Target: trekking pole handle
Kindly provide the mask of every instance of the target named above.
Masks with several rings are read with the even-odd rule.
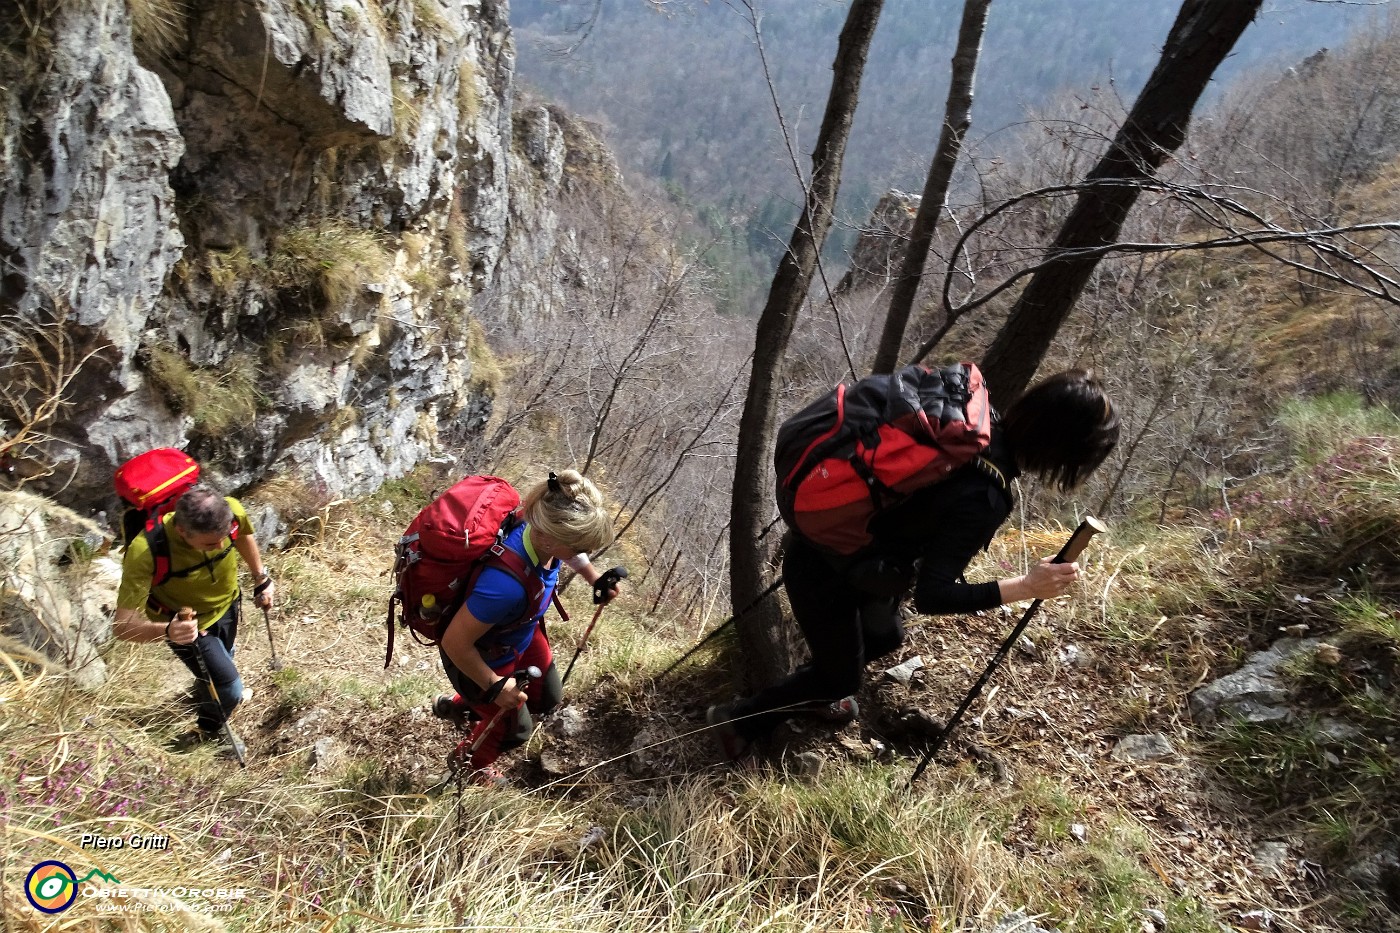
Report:
[[[593,593],[592,600],[594,604],[604,604],[609,600],[608,592],[617,588],[621,580],[628,577],[628,571],[623,566],[617,566],[601,574],[593,584]]]
[[[1108,527],[1096,517],[1086,516],[1073,534],[1053,560],[1054,563],[1065,563],[1074,562],[1085,548],[1094,534],[1106,532]]]
[[[502,691],[507,680],[513,679],[516,684],[516,689],[523,690],[528,686],[529,682],[542,676],[541,670],[536,665],[531,665],[503,677],[484,690],[479,701],[483,703],[493,703]]]
[[[511,711],[502,708],[497,711],[473,741],[467,747],[465,753],[468,757],[476,752],[488,736],[502,720],[505,715]],[[534,664],[510,674],[508,679],[515,679],[517,689],[525,690],[530,682],[543,676],[540,669]]]

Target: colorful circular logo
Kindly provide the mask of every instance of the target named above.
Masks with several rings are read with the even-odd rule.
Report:
[[[25,885],[26,896],[31,904],[41,912],[52,914],[60,913],[70,907],[77,898],[78,886],[76,876],[70,867],[60,861],[51,860],[38,863],[28,874]]]

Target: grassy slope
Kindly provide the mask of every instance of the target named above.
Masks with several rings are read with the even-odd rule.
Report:
[[[204,750],[178,755],[163,747],[189,720],[178,699],[188,677],[157,649],[114,645],[112,680],[95,696],[80,696],[16,658],[0,683],[0,731],[5,749],[3,907],[12,931],[60,928],[25,905],[20,882],[37,860],[60,857],[81,874],[98,867],[130,886],[244,887],[247,897],[224,914],[185,910],[161,895],[134,894],[120,929],[315,929],[706,930],[949,930],[1023,906],[1063,931],[1141,931],[1146,909],[1165,912],[1171,931],[1214,930],[1256,908],[1272,909],[1283,930],[1373,929],[1374,906],[1294,872],[1274,878],[1252,864],[1251,849],[1261,839],[1298,838],[1241,795],[1239,775],[1214,767],[1218,752],[1184,720],[1186,692],[1230,667],[1290,601],[1251,577],[1244,541],[1213,529],[1123,530],[1093,547],[1079,595],[1049,608],[1030,629],[1036,653],[1014,652],[977,714],[912,794],[904,789],[919,741],[899,727],[906,706],[947,714],[1013,622],[1005,615],[915,620],[903,656],[919,652],[930,666],[910,689],[874,677],[862,697],[863,721],[836,734],[806,726],[784,736],[787,759],[806,751],[822,761],[817,780],[785,775],[782,752],[746,771],[720,767],[700,728],[702,705],[725,690],[720,672],[698,664],[657,690],[648,680],[687,644],[672,618],[645,616],[645,591],[606,613],[568,691],[586,726],[573,738],[549,729],[512,760],[512,789],[423,795],[455,737],[420,710],[443,685],[432,652],[401,643],[395,667],[382,671],[382,603],[388,542],[416,501],[403,487],[368,503],[338,505],[324,516],[318,539],[272,559],[286,583],[276,639],[287,669],[273,675],[260,618],[245,621],[239,658],[256,696],[235,722],[254,753],[246,772]],[[1163,763],[1130,766],[1107,757],[1120,735],[1166,731],[1182,754]],[[1064,530],[1004,534],[979,576],[1056,548]],[[167,852],[95,851],[77,845],[83,831],[169,834]],[[573,625],[554,627],[564,660],[590,609],[575,588]],[[308,755],[320,738],[338,741],[340,754],[313,769]],[[96,918],[103,899],[84,897],[61,920]],[[566,762],[564,779],[542,771],[540,751]],[[644,726],[652,748],[627,754]],[[1089,661],[1074,664],[1062,649],[1072,643]]]

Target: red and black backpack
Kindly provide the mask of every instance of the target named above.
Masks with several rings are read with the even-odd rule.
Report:
[[[179,497],[197,483],[200,475],[200,465],[186,453],[174,448],[165,447],[149,450],[128,460],[117,468],[114,478],[115,491],[128,507],[122,515],[121,544],[124,548],[149,525],[152,519],[158,520],[173,509]]]
[[[878,514],[922,488],[945,479],[958,468],[978,458],[991,442],[992,411],[980,370],[970,362],[938,369],[915,365],[838,386],[786,420],[778,430],[775,457],[778,508],[790,528],[829,553],[848,557],[871,544],[870,522]]]
[[[386,668],[390,662],[394,645],[396,605],[399,622],[422,644],[438,644],[448,621],[472,588],[477,577],[488,565],[506,571],[524,587],[527,604],[527,618],[535,618],[543,606],[543,583],[520,555],[504,546],[505,538],[523,521],[518,512],[521,500],[517,491],[505,480],[494,476],[469,476],[459,481],[424,507],[410,524],[395,547],[395,588],[388,602]]]

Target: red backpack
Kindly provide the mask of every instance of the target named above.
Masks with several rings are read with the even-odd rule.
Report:
[[[790,417],[779,428],[775,448],[778,508],[789,527],[823,549],[838,555],[852,555],[871,543],[870,519],[919,489],[942,480],[959,467],[977,458],[990,443],[992,411],[980,371],[970,362],[934,370],[914,364],[891,374],[872,375],[849,386],[842,384]]]
[[[174,448],[165,447],[150,450],[128,460],[116,469],[114,483],[118,496],[129,506],[122,515],[122,546],[126,547],[153,519],[158,520],[173,509],[179,497],[198,482],[200,471],[198,463],[186,453]]]
[[[504,546],[505,537],[523,521],[516,512],[521,502],[519,494],[507,481],[493,476],[470,476],[459,481],[420,510],[395,547],[395,589],[388,603],[386,669],[391,661],[395,632],[395,605],[399,607],[399,620],[421,644],[438,644],[448,621],[469,592],[476,578],[486,566],[495,566],[511,574],[525,588],[529,617],[535,616],[542,606],[543,585],[521,556]]]

